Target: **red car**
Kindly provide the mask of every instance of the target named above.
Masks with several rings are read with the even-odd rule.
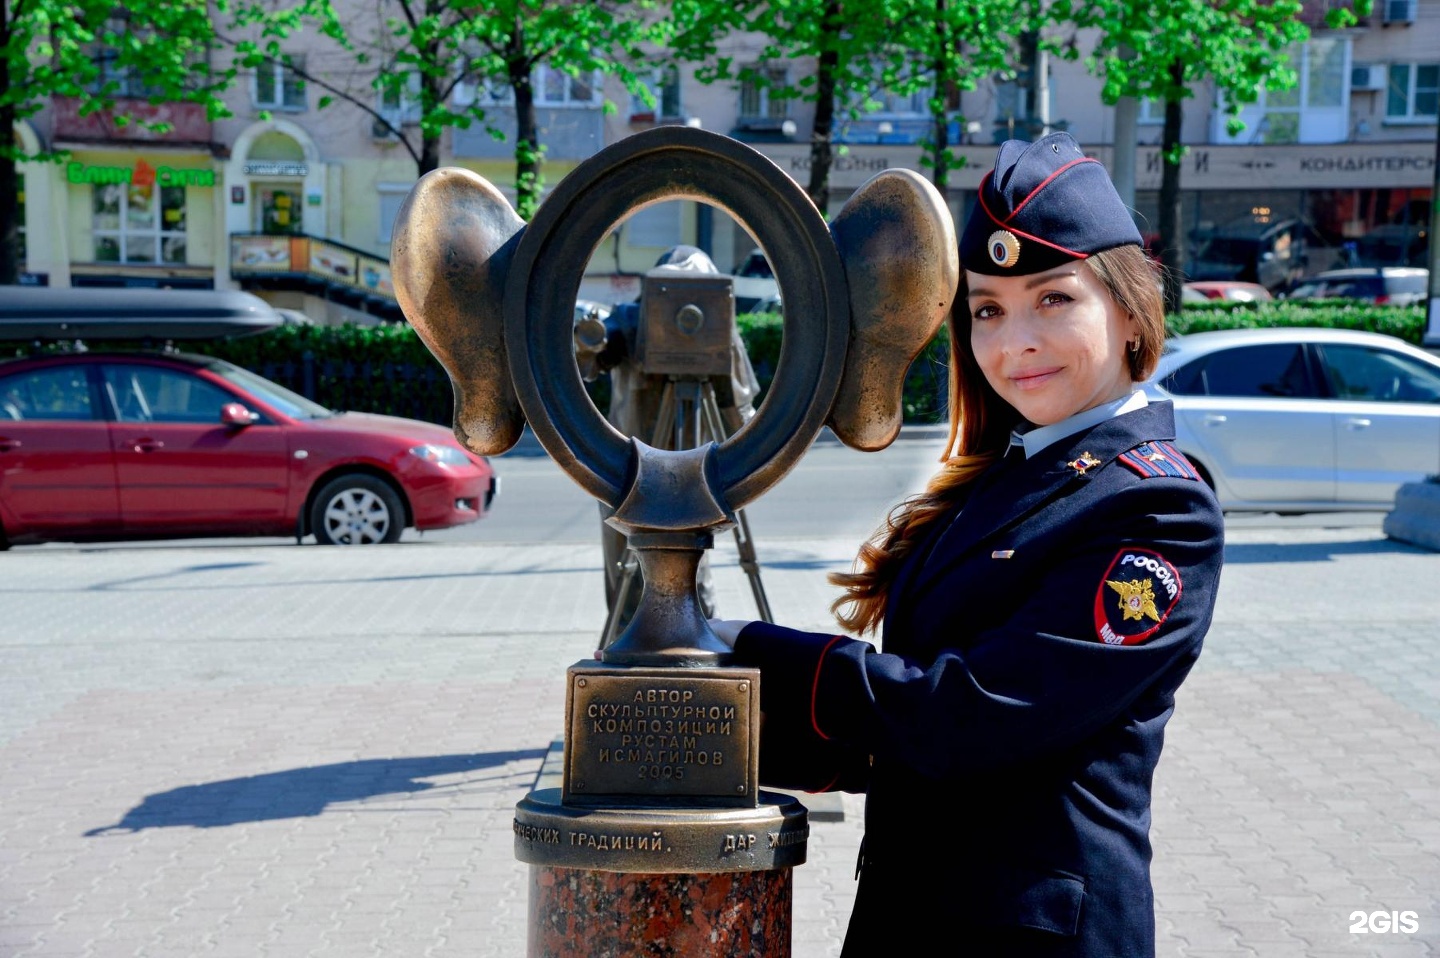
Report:
[[[246,370],[214,358],[173,353],[109,353],[86,352],[0,361],[0,548],[20,543],[212,536],[314,535],[320,544],[395,543],[405,527],[437,529],[475,521],[486,513],[498,485],[488,460],[464,451],[447,428],[419,421],[359,413],[335,413]]]

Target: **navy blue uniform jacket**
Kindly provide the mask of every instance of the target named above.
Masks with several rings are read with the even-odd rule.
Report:
[[[1223,525],[1215,498],[1175,449],[1171,404],[1162,401],[1111,419],[1025,459],[1000,462],[978,478],[954,513],[934,524],[898,572],[887,601],[882,651],[863,641],[753,622],[737,638],[736,663],[761,668],[762,782],[773,787],[864,790],[867,794],[861,876],[843,955],[918,954],[1151,958],[1155,948],[1149,833],[1152,777],[1178,686],[1195,662],[1212,615],[1222,560]]]

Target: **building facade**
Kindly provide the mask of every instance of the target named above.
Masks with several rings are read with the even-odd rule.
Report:
[[[68,150],[65,163],[22,163],[25,267],[29,281],[63,285],[240,286],[323,320],[396,318],[388,266],[390,231],[398,208],[416,180],[416,162],[391,129],[345,101],[320,109],[320,91],[285,66],[270,64],[243,78],[227,95],[233,118],[210,122],[198,106],[127,101],[124,107],[173,126],[163,137],[98,113],[81,117],[77,101],[58,100],[15,132],[23,147]],[[1293,57],[1301,83],[1244,109],[1245,131],[1232,137],[1214,90],[1199,86],[1186,104],[1182,137],[1189,146],[1181,177],[1186,253],[1196,263],[1224,248],[1234,233],[1274,226],[1304,249],[1308,272],[1355,261],[1428,264],[1440,94],[1440,0],[1380,0],[1369,20],[1343,32],[1318,28]],[[806,185],[813,104],[773,97],[763,86],[697,83],[693,69],[656,67],[647,75],[656,103],[633,97],[613,80],[541,67],[533,78],[548,187],[603,146],[655,125],[687,123],[744,139]],[[1030,95],[1012,80],[996,77],[954,99],[949,203],[962,221],[1001,140],[1049,129],[1068,129],[1092,155],[1114,168],[1116,109],[1101,103],[1100,83],[1075,62],[1052,61]],[[669,247],[686,242],[708,251],[723,271],[734,269],[759,245],[740,223],[702,204],[673,201],[629,216],[595,251],[581,281],[581,297],[614,304],[637,296],[640,276]],[[879,109],[855,121],[841,115],[826,207],[832,215],[867,178],[888,167],[924,170],[922,142],[930,126],[924,97],[880,94]],[[480,99],[503,141],[477,126],[442,134],[441,163],[473,169],[513,196],[513,103],[507,91],[461,83],[456,102]],[[329,42],[306,34],[284,48],[294,63],[314,76],[343,78],[414,142],[419,115],[405,93],[377,94]],[[1134,207],[1143,233],[1153,235],[1158,218],[1160,104],[1138,104]],[[719,53],[740,64],[757,62],[763,46],[756,36],[726,38]],[[767,67],[796,79],[815,65],[794,61]]]

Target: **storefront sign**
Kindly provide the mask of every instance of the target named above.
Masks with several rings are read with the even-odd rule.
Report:
[[[132,168],[88,165],[80,162],[69,162],[66,166],[67,181],[76,184],[104,185],[109,184],[129,184],[148,186],[158,183],[162,186],[212,188],[215,184],[215,171],[206,169],[178,169],[163,165],[157,167],[150,165],[145,159],[138,159]]]
[[[1181,185],[1184,190],[1401,188],[1427,188],[1433,183],[1436,159],[1434,143],[1373,142],[1367,143],[1245,145],[1191,145],[1181,162]],[[894,167],[918,170],[929,179],[930,170],[922,164],[922,150],[912,145],[849,145],[843,155],[835,156],[829,179],[832,190],[854,190],[881,170]],[[997,146],[959,145],[950,150],[957,165],[950,169],[949,186],[952,190],[974,190],[994,163]],[[756,146],[802,186],[808,183],[811,162],[809,144],[760,144]],[[1163,166],[1160,148],[1143,145],[1136,150],[1136,187],[1141,190],[1159,190]],[[1082,144],[1086,153],[1113,169],[1113,146]]]
[[[290,272],[293,268],[291,238],[283,236],[236,235],[231,237],[231,259],[232,271],[279,272]]]
[[[308,166],[304,163],[275,161],[257,161],[244,164],[242,168],[245,175],[254,176],[305,177],[309,174]]]
[[[337,246],[322,242],[312,240],[310,246],[309,271],[329,279],[339,280],[349,284],[355,284],[357,280],[357,267],[355,254]]]

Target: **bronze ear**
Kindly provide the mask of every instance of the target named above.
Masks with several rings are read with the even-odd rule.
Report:
[[[884,449],[899,435],[903,413],[901,406],[903,381],[909,365],[935,335],[956,296],[960,273],[955,228],[950,212],[934,186],[911,170],[889,169],[874,176],[850,197],[830,228],[845,270],[850,300],[850,339],[842,381],[827,423],[846,445],[865,451]]]
[[[443,168],[422,177],[402,205],[392,235],[392,273],[397,299],[407,320],[448,372],[455,395],[454,432],[458,440],[477,455],[496,455],[509,449],[519,440],[525,420],[511,378],[505,342],[503,314],[504,287],[512,254],[525,225],[499,190],[479,175],[460,168]]]

